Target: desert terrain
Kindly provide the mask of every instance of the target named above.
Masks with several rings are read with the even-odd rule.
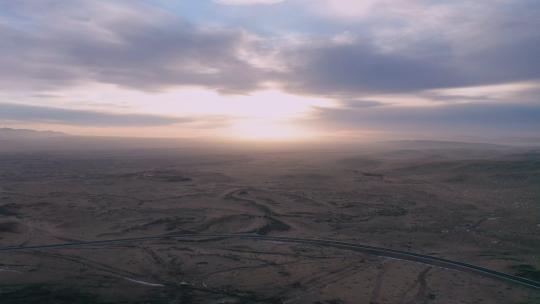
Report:
[[[540,282],[540,148],[435,142],[391,142],[376,145],[345,148],[326,146],[288,149],[186,149],[182,148],[69,150],[53,149],[16,151],[6,148],[0,155],[0,249],[12,248],[0,252],[0,297],[2,303],[322,303],[327,304],[350,303],[540,303],[539,290],[473,273],[331,246],[239,238],[210,237],[175,239],[174,235],[229,234],[333,240],[423,254],[475,265]],[[48,248],[30,248],[33,246],[120,239],[125,241]]]

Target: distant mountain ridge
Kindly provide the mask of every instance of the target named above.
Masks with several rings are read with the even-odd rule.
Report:
[[[477,142],[464,142],[456,141],[434,140],[393,140],[389,141],[385,141],[376,143],[388,147],[398,147],[404,149],[461,149],[465,148],[488,149],[496,149],[507,148],[510,146],[500,144]]]
[[[43,131],[27,129],[0,128],[0,139],[17,139],[40,138],[44,138],[59,137],[68,136],[68,134],[60,132],[52,131]]]

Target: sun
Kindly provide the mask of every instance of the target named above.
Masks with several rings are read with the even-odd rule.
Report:
[[[243,119],[245,120],[240,120],[234,123],[227,132],[232,139],[255,141],[283,141],[306,140],[312,137],[312,134],[301,128],[290,123],[280,121],[264,119]]]

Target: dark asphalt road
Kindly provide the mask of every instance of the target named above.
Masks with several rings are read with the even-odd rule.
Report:
[[[0,252],[6,253],[14,251],[46,249],[64,248],[71,247],[81,247],[90,245],[95,246],[104,246],[115,243],[126,243],[162,240],[193,241],[202,241],[205,239],[240,239],[305,244],[337,248],[347,250],[362,252],[367,254],[416,262],[449,269],[473,273],[481,276],[499,280],[519,285],[537,290],[540,290],[540,282],[496,271],[486,268],[474,265],[432,256],[403,251],[346,242],[333,240],[283,237],[264,236],[248,234],[182,234],[178,235],[165,235],[130,238],[89,241],[84,241],[44,245],[22,246],[4,247],[0,248]]]

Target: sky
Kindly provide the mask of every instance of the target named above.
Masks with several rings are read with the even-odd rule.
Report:
[[[0,127],[52,130],[80,135],[152,137],[207,138],[255,141],[316,141],[334,139],[349,141],[369,139],[453,139],[484,140],[538,138],[540,130],[540,1],[534,0],[237,0],[0,0]]]

